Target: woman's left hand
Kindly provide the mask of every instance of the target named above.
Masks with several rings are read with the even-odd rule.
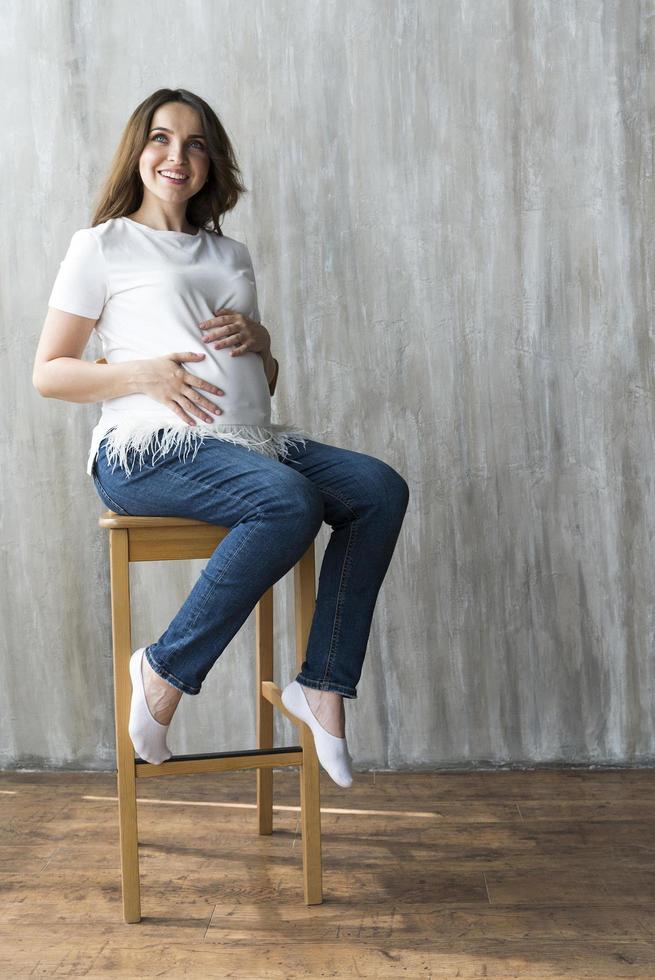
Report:
[[[270,334],[264,325],[243,314],[224,308],[215,311],[215,316],[198,325],[204,333],[202,339],[203,343],[213,343],[215,349],[234,346],[230,356],[236,356],[248,352],[260,353],[263,357],[271,345]]]

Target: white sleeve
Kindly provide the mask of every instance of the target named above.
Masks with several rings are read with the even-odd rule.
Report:
[[[47,305],[66,312],[98,320],[109,295],[105,263],[96,236],[91,233],[89,229],[80,229],[73,234],[68,250],[59,268]]]
[[[249,275],[252,281],[253,291],[252,312],[252,316],[257,322],[261,322],[261,318],[258,303],[256,280],[252,261],[248,247],[244,243],[245,257]]]

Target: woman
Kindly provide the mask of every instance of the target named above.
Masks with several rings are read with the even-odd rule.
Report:
[[[270,423],[270,408],[280,366],[271,353],[271,336],[259,317],[255,279],[248,247],[221,232],[219,223],[245,190],[226,131],[207,102],[186,90],[160,89],[140,104],[129,118],[89,228],[75,232],[54,284],[34,366],[34,385],[42,395],[77,402],[104,402],[101,418],[94,430],[87,468],[102,502],[118,514],[181,516],[230,527],[179,611],[159,640],[131,655],[132,697],[128,732],[140,757],[156,765],[172,756],[165,738],[181,694],[198,695],[204,678],[266,590],[297,564],[325,521],[334,528],[323,561],[305,660],[298,675],[282,691],[283,705],[312,729],[319,762],[339,786],[352,785],[352,761],[346,743],[343,698],[356,698],[375,602],[394,550],[410,495],[406,481],[383,460],[318,442],[290,423]],[[106,365],[81,360],[93,328],[101,337]]]

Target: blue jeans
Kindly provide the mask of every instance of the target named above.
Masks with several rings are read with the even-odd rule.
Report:
[[[376,599],[391,559],[409,501],[409,487],[398,471],[375,457],[310,440],[292,444],[285,459],[272,459],[246,447],[206,437],[193,460],[170,452],[152,464],[152,451],[144,456],[142,468],[133,465],[131,476],[107,463],[104,438],[92,471],[97,494],[107,507],[122,515],[181,516],[231,528],[217,546],[191,592],[161,637],[144,649],[151,668],[183,693],[197,695],[210,669],[243,624],[265,591],[293,568],[315,538],[325,520],[333,529],[322,563],[306,656],[296,680],[307,687],[335,692],[356,699]]]

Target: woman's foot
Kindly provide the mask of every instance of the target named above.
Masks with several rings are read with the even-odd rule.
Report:
[[[295,679],[287,685],[281,693],[281,701],[288,712],[308,726],[312,732],[317,755],[319,762],[334,782],[343,787],[350,787],[353,781],[352,772],[352,760],[349,753],[345,736],[335,735],[326,728],[310,705],[311,698],[317,711],[334,730],[344,729],[343,716],[343,703],[337,705],[333,699],[325,696],[335,692],[315,691],[299,684]],[[343,699],[340,695],[336,695],[340,703]]]
[[[303,686],[303,691],[313,714],[324,728],[331,734],[337,737],[345,738],[345,713],[343,701],[343,696],[335,692],[319,690]]]
[[[172,754],[167,744],[168,724],[160,722],[152,712],[157,708],[159,716],[171,718],[182,692],[176,690],[175,703],[171,705],[171,696],[166,692],[162,693],[160,685],[152,685],[153,695],[153,709],[148,704],[145,679],[152,681],[147,672],[150,668],[145,659],[145,648],[139,648],[130,656],[129,667],[132,689],[128,727],[129,736],[138,755],[144,761],[157,765],[171,758]]]
[[[142,657],[142,676],[147,704],[152,715],[160,724],[169,725],[183,692],[170,684],[152,669],[145,656]]]

